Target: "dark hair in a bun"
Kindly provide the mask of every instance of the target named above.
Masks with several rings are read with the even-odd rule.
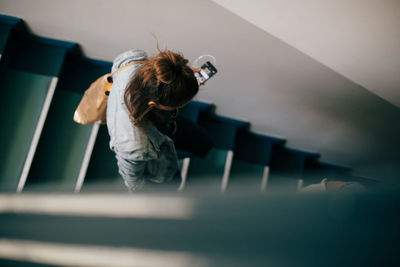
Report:
[[[148,104],[149,100],[165,106],[173,108],[179,107],[191,100],[198,91],[198,84],[193,71],[188,65],[188,61],[180,54],[168,50],[160,51],[160,53],[156,56],[148,59],[136,72],[127,86],[124,96],[125,104],[128,110],[132,122],[137,125],[141,125],[151,119],[151,108]]]

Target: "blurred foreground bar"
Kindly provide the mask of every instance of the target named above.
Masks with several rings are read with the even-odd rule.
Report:
[[[400,228],[400,191],[334,195],[234,195],[196,195],[160,193],[156,195],[140,193],[132,195],[101,195],[97,194],[63,195],[47,194],[43,195],[25,194],[21,195],[7,194],[0,195],[0,265],[23,266],[75,265],[94,266],[399,266]]]

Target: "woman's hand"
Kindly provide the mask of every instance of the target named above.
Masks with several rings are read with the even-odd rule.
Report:
[[[194,71],[192,72],[200,72],[201,70],[201,68],[196,68],[192,67],[190,68]]]
[[[201,71],[201,68],[199,68],[191,67],[191,68],[195,74],[197,71],[197,73]],[[204,84],[204,81],[203,83],[201,82],[200,82],[199,78],[195,75],[198,83],[199,85],[200,86]]]

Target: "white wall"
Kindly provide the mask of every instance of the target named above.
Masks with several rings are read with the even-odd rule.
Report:
[[[320,62],[392,103],[400,107],[400,1],[395,0],[270,0],[212,0],[269,33],[296,48]]]
[[[356,174],[381,178],[389,180],[400,173],[400,160],[398,155],[400,130],[400,112],[398,108],[301,52],[211,1],[187,0],[154,1],[144,0],[131,1],[123,0],[74,0],[64,1],[42,0],[0,0],[0,13],[12,15],[25,19],[34,33],[49,37],[79,42],[89,57],[111,60],[120,52],[132,48],[143,48],[152,53],[156,52],[154,40],[150,33],[157,35],[162,46],[183,52],[187,58],[193,59],[202,54],[209,53],[217,57],[219,74],[211,80],[199,94],[199,98],[213,101],[217,106],[217,114],[252,121],[252,131],[282,136],[288,139],[288,146],[322,153],[322,161],[353,166]]]

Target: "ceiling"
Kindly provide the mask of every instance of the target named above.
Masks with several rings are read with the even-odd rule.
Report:
[[[335,71],[400,108],[400,0],[360,0],[340,1],[318,0],[252,0],[248,1],[234,0],[213,0],[213,1],[268,33],[278,38]]]

